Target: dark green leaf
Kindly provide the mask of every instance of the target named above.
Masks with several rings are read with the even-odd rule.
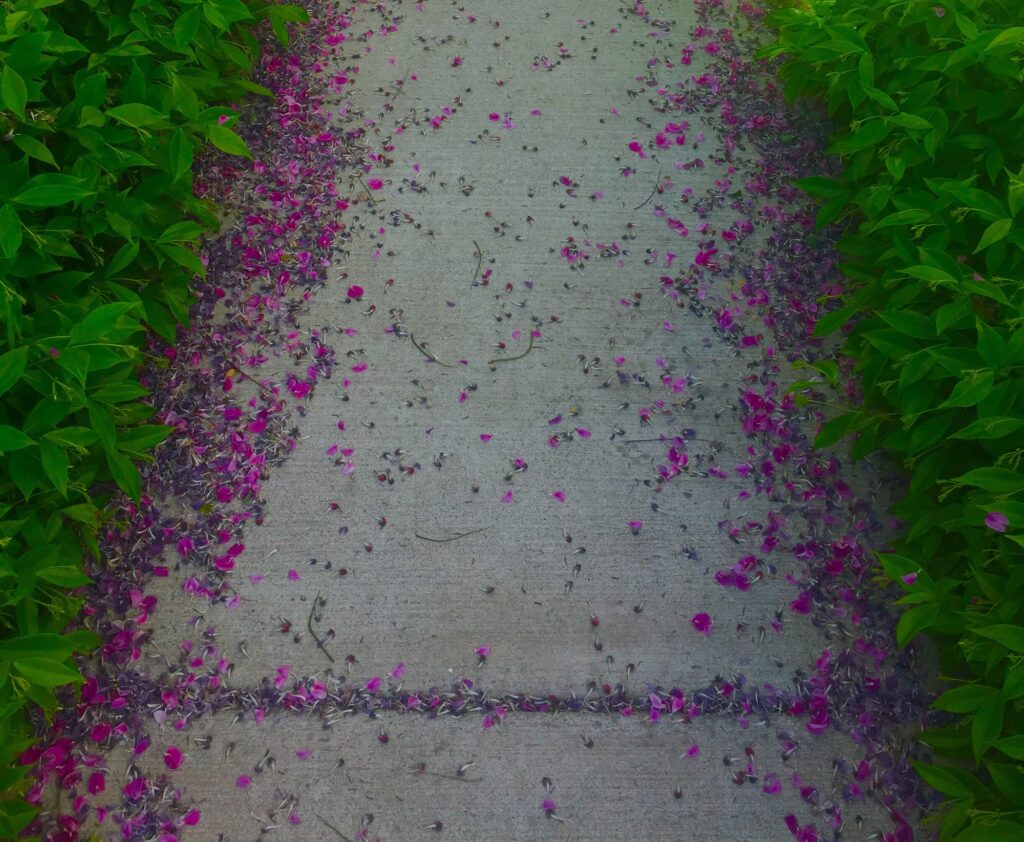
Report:
[[[24,346],[7,352],[0,356],[0,396],[5,393],[19,381],[26,367],[29,348]]]
[[[41,570],[36,573],[37,578],[65,588],[73,588],[88,584],[92,581],[89,577],[85,576],[80,569],[70,566],[55,566]]]
[[[29,156],[59,168],[56,161],[47,146],[37,139],[28,135],[16,134],[13,139],[14,144]]]
[[[141,103],[130,103],[107,109],[106,114],[120,122],[135,128],[151,126],[166,121],[169,116],[152,107]]]
[[[936,603],[929,603],[908,609],[900,618],[897,627],[896,636],[898,645],[902,648],[921,632],[928,628],[938,616],[940,606]]]
[[[224,126],[214,124],[208,127],[207,133],[210,140],[217,148],[230,154],[252,158],[252,154],[244,141],[236,133]]]
[[[7,109],[12,112],[23,122],[26,118],[25,109],[27,101],[27,88],[24,80],[18,72],[8,63],[4,67],[0,76],[0,100]]]
[[[61,686],[70,683],[80,684],[83,680],[81,674],[67,665],[55,660],[39,657],[19,659],[14,662],[14,668],[26,678],[33,683],[43,687]]]
[[[137,469],[132,461],[119,452],[113,451],[107,451],[106,456],[111,473],[118,485],[133,501],[138,502],[141,496],[141,480]]]
[[[1024,652],[1024,627],[1007,624],[997,624],[984,627],[975,627],[971,630],[977,635],[991,639],[1015,652]]]
[[[26,435],[20,430],[12,426],[0,424],[0,453],[17,450],[35,445],[36,443],[32,438]]]
[[[998,439],[1017,432],[1024,427],[1024,418],[1002,417],[994,416],[976,420],[949,436],[954,439],[983,440]]]
[[[961,484],[975,486],[994,493],[1015,492],[1024,489],[1024,476],[1014,471],[1004,468],[979,468],[970,471],[956,478],[956,482]]]
[[[934,789],[943,794],[953,798],[968,798],[972,796],[971,790],[961,781],[956,772],[946,768],[924,763],[912,759],[912,764],[922,779]]]
[[[39,442],[42,467],[47,477],[62,496],[67,496],[68,478],[70,463],[69,458],[65,450],[54,443],[45,439]]]
[[[1017,734],[997,740],[993,746],[1005,754],[1017,760],[1024,760],[1024,734]]]
[[[980,684],[971,684],[952,689],[939,696],[932,705],[936,708],[957,713],[965,713],[979,709],[984,703],[999,697],[999,690],[991,686]]]
[[[942,407],[966,407],[975,405],[985,398],[992,390],[994,380],[994,376],[991,370],[976,371],[964,376],[955,386],[950,397],[938,406]]]
[[[999,737],[1003,725],[1004,703],[1000,698],[994,698],[984,703],[975,713],[972,724],[972,746],[975,762],[980,763],[982,757],[989,748]]]

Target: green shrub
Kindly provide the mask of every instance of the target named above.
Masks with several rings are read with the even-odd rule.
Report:
[[[191,167],[195,152],[208,143],[230,154],[248,155],[246,145],[231,128],[235,112],[222,105],[249,93],[270,94],[247,79],[260,48],[250,27],[267,17],[280,39],[287,40],[287,22],[306,19],[299,7],[227,0],[17,0],[0,7],[0,383],[0,794],[0,836],[11,839],[31,817],[32,810],[17,797],[23,772],[14,760],[30,741],[22,707],[30,701],[51,712],[56,706],[54,687],[82,680],[72,654],[91,651],[99,641],[89,632],[62,633],[83,602],[72,590],[89,583],[82,571],[84,552],[99,557],[97,534],[106,504],[115,486],[137,501],[141,484],[136,466],[170,429],[146,423],[153,412],[136,377],[149,329],[173,341],[178,323],[187,324],[193,276],[205,274],[194,248],[203,233],[220,227],[215,207],[193,196]]]
[[[863,406],[848,409],[822,428],[817,443],[824,446],[852,434],[855,458],[882,447],[910,471],[909,494],[892,510],[906,522],[906,532],[892,554],[880,554],[884,569],[906,592],[897,636],[901,646],[925,630],[940,644],[942,674],[954,685],[934,706],[957,715],[950,726],[923,732],[921,739],[949,762],[916,765],[923,779],[949,799],[942,839],[1024,839],[1024,669],[1024,288],[1024,232],[1018,222],[1024,199],[1024,90],[1021,84],[1024,37],[1019,0],[810,0],[799,7],[778,10],[767,19],[779,38],[759,52],[764,57],[783,55],[782,73],[789,101],[803,95],[823,99],[837,128],[829,151],[843,159],[842,176],[805,178],[796,184],[823,201],[817,223],[846,225],[839,246],[851,287],[840,308],[819,320],[816,335],[826,335],[851,322],[842,351],[855,358],[863,390]]]

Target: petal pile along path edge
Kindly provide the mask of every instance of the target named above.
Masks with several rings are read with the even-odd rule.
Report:
[[[755,5],[700,2],[660,11],[636,4],[428,3],[310,4],[311,24],[261,62],[259,79],[275,97],[244,104],[253,164],[214,155],[202,163],[196,187],[226,207],[225,231],[203,255],[209,269],[193,324],[145,375],[162,421],[177,428],[146,472],[143,506],[125,504],[109,532],[83,620],[107,641],[87,666],[90,679],[25,758],[39,773],[29,799],[46,807],[35,828],[49,838],[198,839],[626,839],[908,838],[932,802],[910,769],[908,736],[926,720],[928,662],[919,649],[894,650],[894,621],[871,560],[899,526],[885,520],[885,501],[899,486],[879,466],[809,447],[830,392],[824,384],[785,391],[831,351],[810,333],[841,288],[832,231],[814,232],[813,209],[791,178],[830,171],[824,116],[786,108],[768,65],[750,59],[765,32]],[[856,398],[856,382],[844,366],[846,395]]]

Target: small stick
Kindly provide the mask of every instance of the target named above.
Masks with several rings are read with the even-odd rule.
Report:
[[[320,598],[319,590],[315,599],[307,622],[308,630],[315,640],[317,645],[330,661],[334,663],[334,659],[326,649],[326,644],[322,641],[313,628],[312,622],[315,611]]]
[[[421,539],[437,543],[446,543],[484,531],[490,528],[490,526],[485,526],[485,527],[462,533],[457,533],[455,536],[447,538],[434,538],[415,532],[415,536]]]
[[[529,347],[522,353],[516,356],[499,358],[488,361],[488,365],[492,367],[492,371],[495,364],[500,362],[505,363],[521,359],[527,355],[532,350],[533,342],[533,333],[531,329],[530,336]]]
[[[321,816],[317,813],[314,813],[318,819],[336,834],[341,839],[345,842],[353,842],[350,838],[346,836],[339,830],[328,822]]]
[[[229,366],[238,374],[254,383],[265,395],[271,398],[275,397],[271,389],[267,387],[236,365]]]
[[[416,340],[413,334],[410,332],[410,337],[415,347],[429,359],[442,366],[451,368],[455,367],[450,364],[445,363],[441,361],[434,355],[422,347]]]
[[[413,774],[416,775],[423,774],[439,778],[447,779],[465,783],[476,783],[481,781],[481,778],[471,778],[459,777],[452,775],[424,770],[422,771],[414,771]]]
[[[479,246],[477,242],[474,240],[472,241],[477,251],[478,260],[471,284],[471,285],[476,283],[476,279],[479,274],[482,263],[482,251]]]
[[[392,84],[390,87],[397,88],[397,92],[391,101],[394,103],[404,90],[405,84],[410,74],[410,71],[407,71],[400,84]]]
[[[656,181],[655,185],[650,194],[644,202],[633,209],[638,210],[645,206],[653,197],[658,188],[660,184],[661,178],[661,170],[659,169],[658,177]]]
[[[377,203],[362,176],[357,176],[373,206],[376,207]]]

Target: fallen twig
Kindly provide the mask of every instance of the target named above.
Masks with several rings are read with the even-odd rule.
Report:
[[[655,185],[650,194],[644,202],[633,209],[636,210],[640,209],[646,205],[653,197],[659,186],[661,182],[661,170],[659,170]]]
[[[490,526],[486,526],[481,528],[461,533],[457,533],[453,536],[448,538],[435,538],[423,535],[417,532],[414,533],[416,537],[432,542],[439,543],[446,543],[484,531],[490,528]]]
[[[367,195],[367,196],[375,208],[377,206],[377,202],[362,176],[357,176]]]
[[[409,336],[416,348],[426,357],[439,365],[446,367],[453,368],[454,366],[440,361],[435,355],[428,351],[417,342],[413,334],[410,332]]]
[[[321,597],[319,590],[308,618],[307,626],[310,633],[316,642],[318,647],[333,664],[335,661],[331,655],[326,649],[326,644],[317,634],[313,627],[313,617],[315,613]]]
[[[472,241],[477,251],[478,260],[471,284],[471,285],[475,285],[478,276],[482,265],[482,251],[479,246],[477,242],[474,240]]]
[[[345,842],[353,842],[350,838],[346,836],[339,830],[328,822],[321,816],[317,813],[314,813],[319,820],[336,834],[341,839]]]
[[[528,348],[522,353],[516,356],[510,357],[505,357],[493,359],[488,361],[488,364],[493,371],[495,364],[500,362],[505,363],[521,359],[527,355],[532,350],[533,342],[533,333],[531,329]]]

